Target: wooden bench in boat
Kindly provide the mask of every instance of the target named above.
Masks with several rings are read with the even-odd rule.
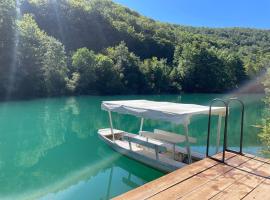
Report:
[[[110,128],[105,128],[103,129],[99,129],[98,132],[99,133],[105,136],[107,136],[112,135],[111,130]],[[124,131],[116,129],[113,129],[114,134],[119,134],[124,133]]]
[[[176,144],[181,143],[186,141],[186,137],[183,135],[178,134],[171,132],[166,131],[157,129],[154,129],[154,133],[152,132],[144,131],[140,131],[140,134],[145,137],[159,140],[164,141],[170,143]],[[190,143],[196,143],[196,139],[192,137],[188,137]]]
[[[175,159],[176,148],[176,144],[184,142],[186,142],[186,136],[185,136],[171,132],[166,131],[157,129],[154,129],[154,133],[152,132],[144,131],[140,131],[140,135],[144,137],[158,140],[166,142],[172,144],[173,152],[173,156]],[[189,142],[192,143],[196,143],[196,139],[192,137],[188,137]]]
[[[172,159],[162,153],[159,153],[158,157],[158,161],[156,158],[156,154],[155,151],[152,151],[146,150],[140,145],[141,146],[137,146],[137,143],[131,143],[132,147],[132,152],[133,152],[143,157],[147,157],[147,159],[145,158],[143,158],[147,160],[152,159],[163,163],[163,165],[167,165],[171,167],[174,166],[174,169],[169,170],[172,171],[173,171],[184,166],[186,166],[186,164]],[[124,148],[128,150],[130,150],[130,147],[127,140],[116,140],[115,143]]]
[[[164,143],[164,145],[167,149],[169,151],[173,151],[175,147],[175,152],[178,153],[187,154],[187,152],[186,148],[181,147],[177,145],[174,146],[174,144],[168,143]],[[192,151],[191,154],[192,158],[195,158],[195,160],[200,160],[205,158],[206,157],[205,154],[200,153],[195,151]]]
[[[126,150],[124,154],[128,156],[151,166],[159,169],[165,172],[173,171],[186,165],[185,163],[174,160],[167,155],[168,149],[172,149],[172,145],[168,143],[150,138],[148,139],[145,137],[139,135],[126,132],[121,130],[113,129],[115,136],[115,140],[113,144],[121,148]],[[111,141],[113,140],[110,127],[105,129],[99,129],[98,132],[103,137],[107,138]],[[155,150],[153,151],[149,150],[150,148]]]
[[[144,138],[142,137],[130,134],[125,134],[124,136],[123,134],[123,139],[128,141],[129,143],[130,150],[132,150],[132,146],[131,143],[135,143],[141,145],[155,150],[156,158],[158,161],[159,157],[159,153],[164,152],[168,151],[167,150],[165,146],[163,146],[163,143],[152,142],[144,140]]]
[[[166,165],[174,166],[175,168],[174,170],[185,166],[188,165],[182,162],[177,161],[168,157],[168,156],[163,154],[159,154],[159,158],[158,161],[161,161],[163,164],[166,163]],[[156,155],[153,155],[155,154],[149,151],[140,150],[135,153],[137,153],[148,157],[154,159],[156,159]]]

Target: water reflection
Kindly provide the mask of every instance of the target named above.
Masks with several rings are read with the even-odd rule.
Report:
[[[25,199],[42,197],[44,199],[88,199],[89,195],[93,199],[107,199],[159,177],[162,173],[137,162],[121,156],[112,150],[97,138],[97,130],[108,126],[108,117],[106,112],[101,111],[100,106],[102,100],[125,99],[144,99],[175,102],[196,103],[207,105],[214,95],[193,95],[178,96],[126,96],[104,97],[74,97],[36,100],[32,101],[0,103],[0,199]],[[250,149],[260,145],[257,138],[257,130],[250,126],[259,121],[262,113],[263,105],[260,101],[262,96],[243,97],[246,104],[245,129],[245,148]],[[192,119],[190,130],[191,136],[197,137],[198,143],[192,147],[204,153],[207,128],[207,116],[199,116]],[[113,114],[115,128],[123,129],[134,133],[138,132],[140,120],[136,117]],[[166,123],[149,120],[145,120],[145,130],[150,130],[158,128],[181,133],[183,131],[182,127]],[[231,112],[230,137],[229,143],[232,147],[237,145],[237,122],[240,118],[237,114],[237,108],[233,108]],[[214,133],[217,126],[213,126]]]
[[[83,180],[77,183],[55,193],[51,193],[46,195],[41,198],[42,200],[53,199],[89,199],[89,197],[93,197],[93,199],[109,199],[123,192],[127,191],[131,189],[139,186],[150,180],[146,180],[137,169],[120,161],[108,168],[86,180]],[[133,164],[133,161],[130,162]]]

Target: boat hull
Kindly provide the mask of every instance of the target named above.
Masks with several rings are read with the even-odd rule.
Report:
[[[135,151],[130,150],[122,147],[111,140],[104,135],[98,133],[100,139],[102,140],[113,149],[117,152],[121,153],[121,154],[138,161],[158,170],[166,173],[174,171],[177,169],[182,168],[180,167],[187,165],[183,163],[181,164],[179,161],[180,166],[177,166],[166,163],[159,160],[155,159],[152,158],[142,154]]]

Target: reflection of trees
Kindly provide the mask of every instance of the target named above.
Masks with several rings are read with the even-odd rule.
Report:
[[[25,122],[26,127],[32,125],[33,118],[38,118],[36,121],[34,127],[36,128],[29,129],[32,138],[24,137],[22,143],[22,149],[17,152],[17,165],[21,167],[30,167],[38,163],[39,159],[47,153],[47,151],[51,149],[64,143],[65,139],[64,122],[61,116],[61,110],[62,106],[59,104],[54,105],[50,102],[54,100],[42,100],[42,105],[38,107],[38,110],[34,110],[31,114],[34,116],[29,116],[29,120]],[[24,128],[21,129],[25,130]]]
[[[5,145],[1,145],[1,149],[4,155],[1,158],[1,170],[4,178],[0,180],[1,192],[12,190],[13,192],[22,190],[26,187],[38,187],[34,183],[41,180],[45,184],[50,179],[58,178],[55,174],[48,172],[45,168],[52,165],[50,160],[44,163],[44,162],[50,155],[56,148],[65,143],[70,131],[68,125],[73,123],[71,117],[80,114],[76,110],[76,100],[71,103],[68,98],[67,103],[69,106],[73,106],[73,110],[65,110],[66,99],[49,99],[45,100],[41,100],[26,102],[10,103],[10,105],[6,104],[6,111],[4,115],[3,112],[0,126],[4,127],[1,131],[6,138],[1,137],[1,141],[6,141]],[[26,186],[19,183],[27,183]],[[57,159],[54,161],[59,164]]]
[[[87,138],[87,137],[96,135],[98,128],[102,127],[102,124],[104,127],[104,121],[106,121],[104,113],[101,113],[100,104],[101,104],[101,100],[97,97],[91,97],[90,101],[89,98],[85,97],[80,97],[78,98],[69,98],[66,102],[65,109],[64,109],[68,117],[67,122],[68,129],[73,133],[77,135],[77,137],[82,138]]]
[[[91,199],[108,199],[118,195],[143,184],[154,179],[164,174],[158,171],[136,162],[125,157],[121,157],[121,159],[117,159],[121,156],[116,153],[108,157],[106,152],[102,151],[100,155],[106,157],[93,165],[89,166],[84,169],[79,171],[75,176],[72,175],[65,178],[64,182],[66,183],[65,186],[61,187],[62,184],[57,184],[52,187],[54,194],[48,195],[40,199],[48,199],[50,197],[54,199],[60,199],[68,193],[68,199],[78,199],[78,191],[81,198],[89,199],[91,196]],[[102,169],[101,171],[97,169],[97,166]]]
[[[4,126],[7,139],[6,146],[2,147],[7,156],[1,157],[1,162],[5,164],[1,170],[3,177],[0,182],[2,194],[11,190],[13,192],[20,191],[31,186],[38,187],[34,183],[37,179],[43,176],[42,171],[34,170],[41,160],[45,158],[50,150],[55,148],[65,142],[65,131],[63,130],[64,122],[60,115],[62,106],[63,105],[55,103],[58,101],[51,99],[46,100],[41,100],[26,102],[11,103],[6,105],[8,110],[13,114],[10,117],[8,112],[6,112],[4,118],[9,119],[9,122]],[[1,118],[0,123],[6,123]]]
[[[104,192],[106,195],[104,199],[109,199],[117,195],[119,195],[130,190],[155,179],[163,175],[163,173],[136,162],[136,161],[124,157],[123,159],[119,160],[118,161],[115,166],[114,163],[110,168],[110,170],[107,170],[108,176],[107,174],[108,180],[106,193]],[[117,176],[118,180],[114,180]],[[121,182],[119,184],[119,180],[120,178]],[[117,191],[115,188],[117,185]]]
[[[0,167],[1,171],[0,178],[0,195],[17,194],[27,190],[34,191],[60,181],[64,179],[74,172],[87,166],[91,167],[100,162],[118,154],[111,149],[98,139],[97,134],[97,129],[108,127],[108,116],[106,112],[100,110],[100,105],[102,100],[124,99],[135,99],[137,98],[164,101],[192,103],[202,103],[206,105],[213,96],[202,95],[200,99],[197,95],[185,95],[181,97],[175,96],[163,96],[126,96],[104,97],[76,97],[39,100],[24,102],[11,102],[0,105]],[[113,164],[125,169],[133,175],[139,177],[145,181],[149,181],[158,176],[158,172],[139,163],[124,157],[104,164],[95,170],[89,171],[87,175],[83,175],[78,179],[71,180],[70,185],[79,180],[86,179],[101,171],[104,171]],[[258,100],[247,102],[246,110],[245,145],[255,145],[257,138],[255,132],[249,125],[254,124],[260,117],[263,104],[253,103]],[[204,146],[207,129],[207,116],[201,116],[193,118],[190,127],[190,135],[198,138],[197,146]],[[139,128],[140,120],[136,117],[113,114],[115,128],[137,133]],[[159,128],[180,133],[183,131],[182,127],[173,125],[169,123],[150,120],[145,120],[145,124],[144,129],[151,130],[155,128]],[[233,125],[230,129],[235,130],[234,126],[237,122],[238,118],[235,111],[231,112]],[[234,145],[238,144],[236,132],[230,139],[230,145]]]
[[[8,133],[0,136],[1,141],[6,141],[6,145],[1,145],[1,153],[0,164],[1,170],[0,191],[0,195],[12,193],[19,193],[26,190],[34,190],[58,181],[73,171],[79,169],[84,166],[90,166],[111,155],[111,150],[97,138],[97,128],[107,127],[108,122],[107,117],[107,113],[100,110],[100,105],[101,101],[100,97],[79,97],[77,98],[67,98],[40,100],[27,102],[19,102],[15,104],[8,105],[6,114],[1,113],[0,127],[2,133]],[[105,157],[99,149],[105,146]],[[9,127],[3,125],[5,124],[11,125]],[[5,119],[11,119],[9,122]],[[103,165],[102,169],[106,168]]]

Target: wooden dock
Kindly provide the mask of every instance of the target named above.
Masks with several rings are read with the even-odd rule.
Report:
[[[114,198],[116,200],[132,200],[155,199],[165,200],[170,199],[201,199],[199,200],[208,199],[227,199],[231,200],[236,199],[243,199],[247,200],[254,199],[263,199],[265,200],[270,199],[270,160],[246,154],[242,155],[226,152],[226,159],[225,164],[212,160],[214,159],[207,158],[182,168],[137,188]],[[221,154],[215,156],[220,158]]]

